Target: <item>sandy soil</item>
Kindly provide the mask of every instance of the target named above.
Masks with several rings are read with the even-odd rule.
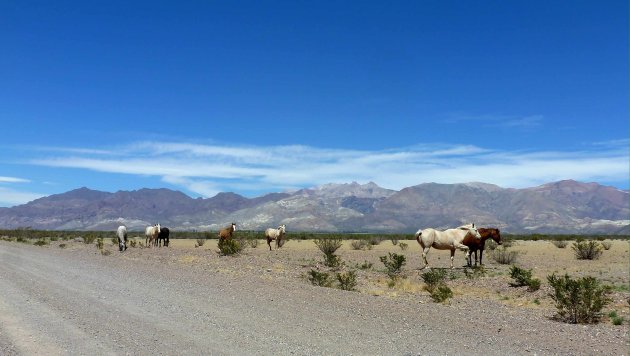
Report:
[[[510,286],[509,266],[498,264],[485,251],[486,276],[469,279],[464,274],[464,254],[458,250],[455,256],[455,268],[448,283],[455,293],[448,304],[435,304],[424,289],[419,248],[415,241],[400,241],[409,244],[405,251],[386,240],[370,250],[353,250],[348,240],[338,252],[345,265],[337,271],[323,265],[323,255],[312,241],[289,240],[280,250],[269,251],[262,239],[256,248],[248,248],[238,257],[218,256],[216,241],[210,240],[200,247],[195,247],[195,240],[172,240],[170,248],[130,248],[122,255],[108,240],[104,248],[112,254],[104,257],[95,247],[78,242],[57,241],[48,246],[38,247],[11,242],[0,242],[0,274],[10,277],[0,281],[0,347],[0,354],[12,354],[92,352],[103,353],[180,353],[184,350],[195,353],[247,354],[450,354],[628,354],[628,310],[630,258],[628,241],[617,241],[596,261],[578,261],[570,248],[560,249],[545,241],[516,242],[512,249],[520,253],[515,265],[532,270],[535,277],[543,281],[541,289],[535,292]],[[614,326],[607,316],[597,325],[570,325],[553,319],[556,312],[545,277],[553,272],[575,276],[590,275],[616,287],[612,302],[604,312],[615,311],[626,320],[623,325]],[[107,284],[118,285],[126,297],[119,307],[134,314],[127,333],[134,333],[139,342],[125,344],[123,349],[118,348],[114,330],[101,332],[99,342],[81,343],[76,335],[89,334],[87,327],[116,328],[107,312],[97,313],[98,325],[88,323],[80,310],[61,306],[65,303],[51,303],[44,295],[49,294],[61,298],[81,290],[86,283],[85,298],[102,293],[104,297],[93,302],[124,320],[126,313],[116,313],[117,289],[102,287]],[[305,275],[312,269],[332,273],[357,270],[357,292],[311,286]],[[406,255],[405,278],[394,287],[388,285],[389,279],[379,258],[389,252]],[[59,331],[61,344],[33,325],[55,324],[55,320],[64,320],[72,336]],[[235,343],[218,342],[213,332],[216,328],[237,331],[249,336]],[[449,252],[431,250],[428,258],[433,268],[445,268],[450,265]],[[134,330],[145,326],[170,335],[171,345],[158,338],[147,338]],[[79,282],[57,281],[43,283],[62,273],[71,273]],[[180,329],[199,329],[199,335],[182,337]],[[117,268],[124,268],[127,278],[122,281],[115,278]],[[150,307],[148,299],[167,312],[161,314]],[[30,309],[15,300],[35,300]],[[32,280],[42,281],[41,291],[29,285]],[[214,329],[198,326],[215,320]],[[24,255],[25,261],[14,260],[15,254]],[[41,347],[32,346],[32,339],[38,340]],[[372,267],[364,270],[359,266],[372,263]],[[235,301],[237,308],[225,301]],[[39,261],[47,262],[38,268]]]

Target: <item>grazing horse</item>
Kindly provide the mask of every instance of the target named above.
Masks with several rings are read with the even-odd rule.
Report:
[[[119,247],[119,251],[122,252],[126,250],[127,248],[126,244],[127,240],[127,231],[126,227],[121,225],[117,229],[116,235],[117,235]]]
[[[219,239],[222,240],[226,240],[232,238],[233,232],[236,231],[236,223],[232,223],[231,226],[229,226],[220,230],[218,234]]]
[[[283,243],[282,241],[284,236],[286,232],[286,228],[284,224],[280,226],[276,229],[270,228],[266,229],[265,234],[266,239],[269,246],[270,251],[272,250],[271,243],[271,241],[275,240],[276,250],[281,247],[282,247]]]
[[[481,237],[480,241],[474,238],[465,238],[463,243],[470,248],[470,253],[468,256],[467,263],[469,267],[472,267],[472,254],[474,251],[475,257],[475,267],[477,264],[477,251],[479,251],[479,264],[483,265],[482,261],[482,257],[485,246],[485,243],[488,238],[492,238],[498,245],[502,245],[502,241],[499,229],[495,228],[479,228],[478,231]]]
[[[149,247],[156,241],[159,234],[161,230],[160,224],[159,223],[153,226],[148,226],[145,230],[145,237],[146,235],[145,244],[148,248]]]
[[[158,247],[165,246],[163,247],[168,247],[169,245],[169,240],[170,230],[166,227],[162,227],[164,228],[161,228],[157,239]]]
[[[477,229],[473,225],[465,225],[457,228],[441,231],[430,228],[418,230],[415,235],[416,239],[422,248],[423,249],[422,256],[425,265],[421,269],[429,267],[428,262],[426,257],[430,247],[441,250],[451,250],[451,269],[455,268],[453,265],[455,250],[458,248],[467,252],[467,259],[470,252],[468,247],[462,243],[466,237],[471,237],[480,240],[481,237]]]

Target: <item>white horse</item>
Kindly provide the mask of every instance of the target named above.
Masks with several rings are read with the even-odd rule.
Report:
[[[481,236],[473,224],[458,227],[458,228],[441,231],[430,228],[418,230],[415,235],[416,239],[422,248],[423,249],[422,256],[425,266],[420,269],[428,268],[427,254],[431,246],[432,247],[441,250],[451,250],[451,269],[453,269],[454,254],[456,249],[460,249],[466,251],[467,260],[470,253],[469,247],[463,243],[465,239],[474,239],[481,240]]]
[[[270,228],[266,229],[265,234],[266,239],[270,249],[270,251],[272,250],[271,245],[271,241],[275,240],[276,249],[277,249],[283,245],[282,240],[285,234],[286,230],[285,224],[281,225],[276,229]]]
[[[145,244],[148,248],[149,247],[156,241],[161,230],[160,224],[159,223],[153,226],[148,226],[145,230],[145,237],[146,235]]]
[[[121,225],[117,229],[116,235],[117,235],[119,246],[119,251],[122,252],[126,250],[127,248],[126,244],[127,240],[127,231],[126,227]]]

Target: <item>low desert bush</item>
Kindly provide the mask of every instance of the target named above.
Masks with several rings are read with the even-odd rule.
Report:
[[[218,245],[217,245],[219,249],[220,255],[227,256],[234,255],[239,253],[242,251],[243,247],[240,242],[235,239],[219,239]]]
[[[383,237],[379,236],[373,236],[369,238],[369,241],[370,245],[379,245],[384,239]]]
[[[515,281],[511,285],[515,287],[524,286],[528,286],[528,291],[535,291],[539,289],[541,284],[540,280],[532,277],[532,270],[525,270],[513,265],[510,270],[511,278]]]
[[[68,246],[64,243],[62,243],[59,245],[60,246],[58,247],[63,249],[67,247]]]
[[[470,268],[464,268],[464,273],[467,278],[472,279],[478,279],[482,277],[486,276],[487,272],[484,266],[480,265],[481,266],[475,266],[469,269]]]
[[[554,245],[558,248],[564,248],[568,245],[568,241],[564,240],[553,240],[552,243]]]
[[[426,289],[429,293],[433,293],[439,285],[445,284],[446,279],[447,275],[446,271],[443,269],[433,269],[423,273],[421,277],[426,285]]]
[[[394,237],[390,238],[390,239],[392,243],[392,245],[396,246],[399,242],[398,238]]]
[[[362,239],[360,240],[355,240],[351,242],[351,245],[352,249],[356,250],[360,250],[371,249],[372,247],[372,245],[366,240]]]
[[[555,273],[547,277],[550,286],[555,290],[549,296],[555,301],[559,317],[563,320],[570,323],[593,323],[598,321],[601,316],[601,310],[613,300],[610,298],[611,288],[601,284],[595,277],[586,277],[575,279],[570,278],[567,273],[562,277],[557,277]]]
[[[50,243],[44,239],[40,239],[38,240],[33,244],[37,246],[42,246],[47,245]]]
[[[357,284],[356,279],[356,272],[354,271],[347,271],[349,272],[341,273],[337,273],[336,276],[339,283],[339,288],[343,290],[353,291],[355,288]]]
[[[495,249],[492,253],[492,257],[497,263],[504,264],[513,264],[516,260],[518,256],[518,251],[512,251],[506,246],[502,245],[502,246]]]
[[[363,261],[365,262],[358,267],[363,270],[371,269],[373,265],[371,262],[365,261]]]
[[[103,250],[104,246],[104,242],[102,237],[98,237],[96,241],[96,245],[97,249],[102,250]]]
[[[85,233],[83,237],[83,242],[86,244],[93,244],[96,238],[96,237],[94,234],[90,233]]]
[[[582,241],[574,242],[571,248],[574,250],[576,258],[579,260],[592,260],[597,259],[601,256],[603,248],[599,242],[591,240],[587,241],[583,239]]]
[[[206,242],[206,239],[196,239],[196,243],[195,246],[196,248],[199,247],[203,246]]]
[[[130,241],[129,239],[129,243],[130,247],[135,248],[137,247],[137,241],[135,239],[131,239]]]
[[[18,236],[16,239],[17,242],[24,243],[29,243],[28,239],[22,236]]]
[[[490,239],[488,239],[485,244],[485,249],[491,251],[495,250],[498,246],[498,245],[494,240]]]
[[[402,268],[406,263],[406,258],[404,255],[400,255],[395,253],[388,253],[388,256],[380,256],[380,261],[386,266],[388,276],[393,279],[398,277],[402,273]]]
[[[612,246],[612,242],[607,240],[606,241],[602,241],[601,244],[601,245],[604,249],[605,250],[610,250],[610,249]]]
[[[341,261],[339,257],[335,255],[336,250],[340,248],[342,244],[341,238],[321,238],[314,241],[316,245],[319,249],[325,256],[325,265],[329,267],[335,267],[339,266]]]
[[[399,243],[399,247],[400,247],[402,251],[406,251],[408,247],[408,244],[403,242],[401,242]]]
[[[107,256],[111,255],[111,251],[109,250],[103,249],[102,251],[101,249],[101,254],[105,256]]]
[[[308,275],[308,278],[310,282],[314,285],[324,287],[330,287],[332,284],[329,274],[324,272],[319,272],[315,270],[311,269],[311,270]]]
[[[618,315],[616,311],[613,311],[609,312],[608,316],[610,319],[613,325],[619,325],[623,324],[624,318]]]
[[[453,292],[452,291],[447,285],[443,284],[444,285],[439,285],[430,295],[434,302],[439,303],[441,303],[447,300],[453,296]]]

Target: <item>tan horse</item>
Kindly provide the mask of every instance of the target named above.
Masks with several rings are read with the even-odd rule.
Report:
[[[145,244],[148,248],[149,247],[154,244],[157,240],[159,234],[161,230],[160,224],[159,223],[153,226],[148,226],[145,230],[145,237],[146,235]]]
[[[270,251],[272,250],[271,245],[271,241],[275,241],[276,250],[281,247],[283,246],[282,240],[285,234],[286,230],[285,224],[281,225],[276,229],[270,228],[266,229],[265,234],[266,239],[269,246]]]
[[[431,247],[441,250],[451,250],[451,269],[453,269],[454,254],[456,249],[460,249],[466,251],[467,260],[470,252],[469,247],[463,244],[464,238],[482,239],[477,229],[473,225],[465,225],[457,228],[441,231],[430,228],[418,230],[415,235],[416,239],[422,248],[423,249],[422,256],[425,266],[420,269],[428,268],[427,253]]]

